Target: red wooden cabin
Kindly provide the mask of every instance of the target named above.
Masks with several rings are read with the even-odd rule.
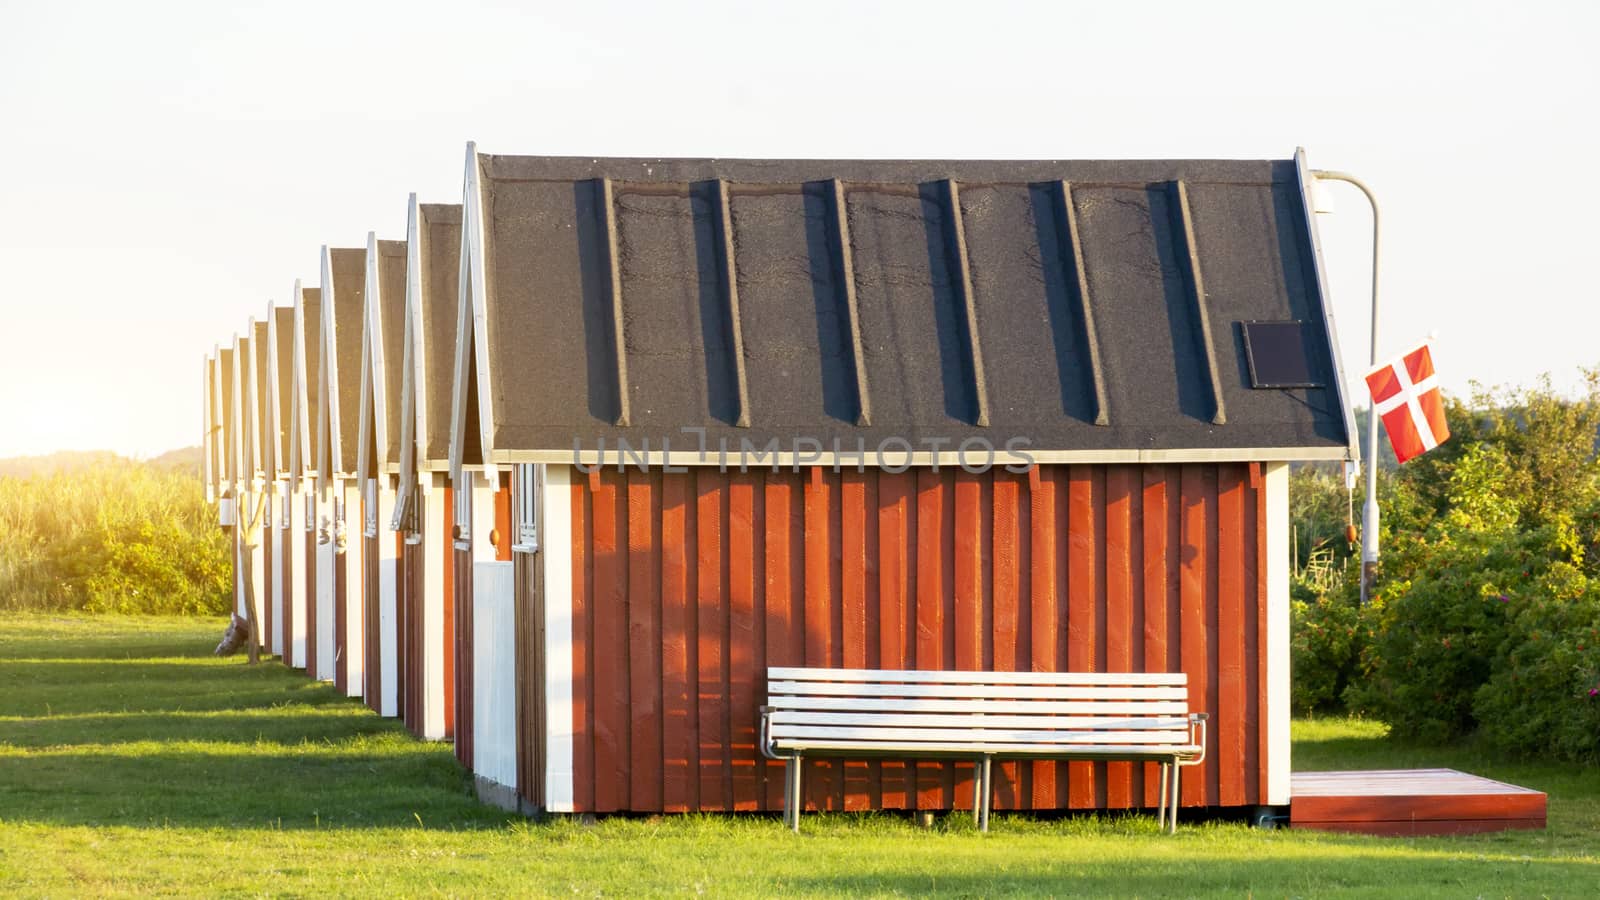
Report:
[[[406,281],[406,244],[402,241],[379,241],[369,232],[365,261],[365,304],[361,347],[358,482],[361,488],[361,531],[363,567],[361,594],[365,654],[363,695],[369,707],[385,716],[399,716],[399,663],[400,631],[397,602],[401,534],[395,529],[394,515],[399,463],[399,426]]]
[[[461,221],[459,205],[419,204],[414,194],[409,198],[404,326],[398,418],[399,471],[393,524],[402,532],[397,610],[401,631],[399,695],[401,714],[410,732],[434,741],[455,735],[455,630],[451,494],[447,477],[450,424],[449,416],[455,348],[458,281],[456,277]]]
[[[1187,672],[1193,709],[1211,713],[1207,764],[1183,785],[1185,806],[1248,807],[1288,803],[1288,462],[1356,458],[1322,275],[1304,161],[768,161],[477,156],[469,149],[462,247],[462,351],[458,359],[453,461],[511,495],[503,518],[475,512],[457,562],[470,571],[456,603],[512,627],[464,632],[460,657],[476,668],[470,722],[479,779],[537,809],[596,812],[779,809],[782,771],[754,746],[767,665],[995,670]],[[807,803],[817,809],[946,809],[971,805],[971,767],[958,763],[809,761]],[[1005,764],[994,797],[1000,809],[1117,809],[1153,804],[1155,772],[1126,762]]]
[[[321,362],[317,385],[320,414],[316,422],[319,543],[316,556],[318,640],[316,644],[318,675],[352,698],[362,696],[364,645],[362,601],[362,542],[359,527],[360,504],[358,475],[360,392],[366,255],[365,250],[322,247]]]

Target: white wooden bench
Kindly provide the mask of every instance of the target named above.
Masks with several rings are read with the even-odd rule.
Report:
[[[797,833],[803,801],[801,773],[805,757],[970,758],[975,764],[974,814],[980,829],[987,831],[991,799],[991,761],[997,759],[1117,760],[1158,762],[1161,774],[1158,814],[1160,826],[1175,833],[1179,796],[1179,770],[1204,761],[1206,713],[1188,711],[1187,675],[1180,673],[1031,673],[880,670],[774,667],[768,669],[768,705],[761,707],[761,751],[769,758],[786,762],[785,823]]]

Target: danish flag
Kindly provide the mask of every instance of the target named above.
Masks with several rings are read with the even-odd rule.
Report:
[[[1373,402],[1389,436],[1398,461],[1402,463],[1436,447],[1449,437],[1443,404],[1428,344],[1424,344],[1399,358],[1375,368],[1365,376]]]

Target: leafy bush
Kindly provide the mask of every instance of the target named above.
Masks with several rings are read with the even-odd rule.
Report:
[[[1453,441],[1381,480],[1384,555],[1373,603],[1365,611],[1354,607],[1353,592],[1331,590],[1297,598],[1294,640],[1296,681],[1294,701],[1302,709],[1331,707],[1341,683],[1347,708],[1381,718],[1400,736],[1440,742],[1475,732],[1501,750],[1589,761],[1600,760],[1600,519],[1600,463],[1596,459],[1596,436],[1600,431],[1600,380],[1590,372],[1587,395],[1576,399],[1559,396],[1545,383],[1530,391],[1477,392],[1470,405],[1451,400],[1448,406]]]
[[[1341,710],[1345,692],[1358,676],[1364,648],[1372,637],[1371,615],[1362,615],[1358,596],[1345,591],[1306,600],[1295,598],[1291,605],[1292,628],[1291,652],[1292,672],[1291,704],[1296,714]]]
[[[1600,762],[1600,587],[1572,566],[1555,565],[1545,578],[1546,595],[1511,601],[1508,635],[1489,681],[1477,691],[1473,708],[1485,738],[1494,745],[1524,755],[1541,754],[1588,763]]]
[[[75,471],[0,477],[0,609],[181,614],[221,614],[230,607],[232,573],[229,537],[216,526],[214,513],[204,501],[201,482],[195,476],[138,463],[110,462]]]

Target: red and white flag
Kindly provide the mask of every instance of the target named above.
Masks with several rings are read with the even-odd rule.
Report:
[[[1428,344],[1424,344],[1401,357],[1373,369],[1366,377],[1372,400],[1389,436],[1398,461],[1402,463],[1436,447],[1450,437],[1444,408]]]

